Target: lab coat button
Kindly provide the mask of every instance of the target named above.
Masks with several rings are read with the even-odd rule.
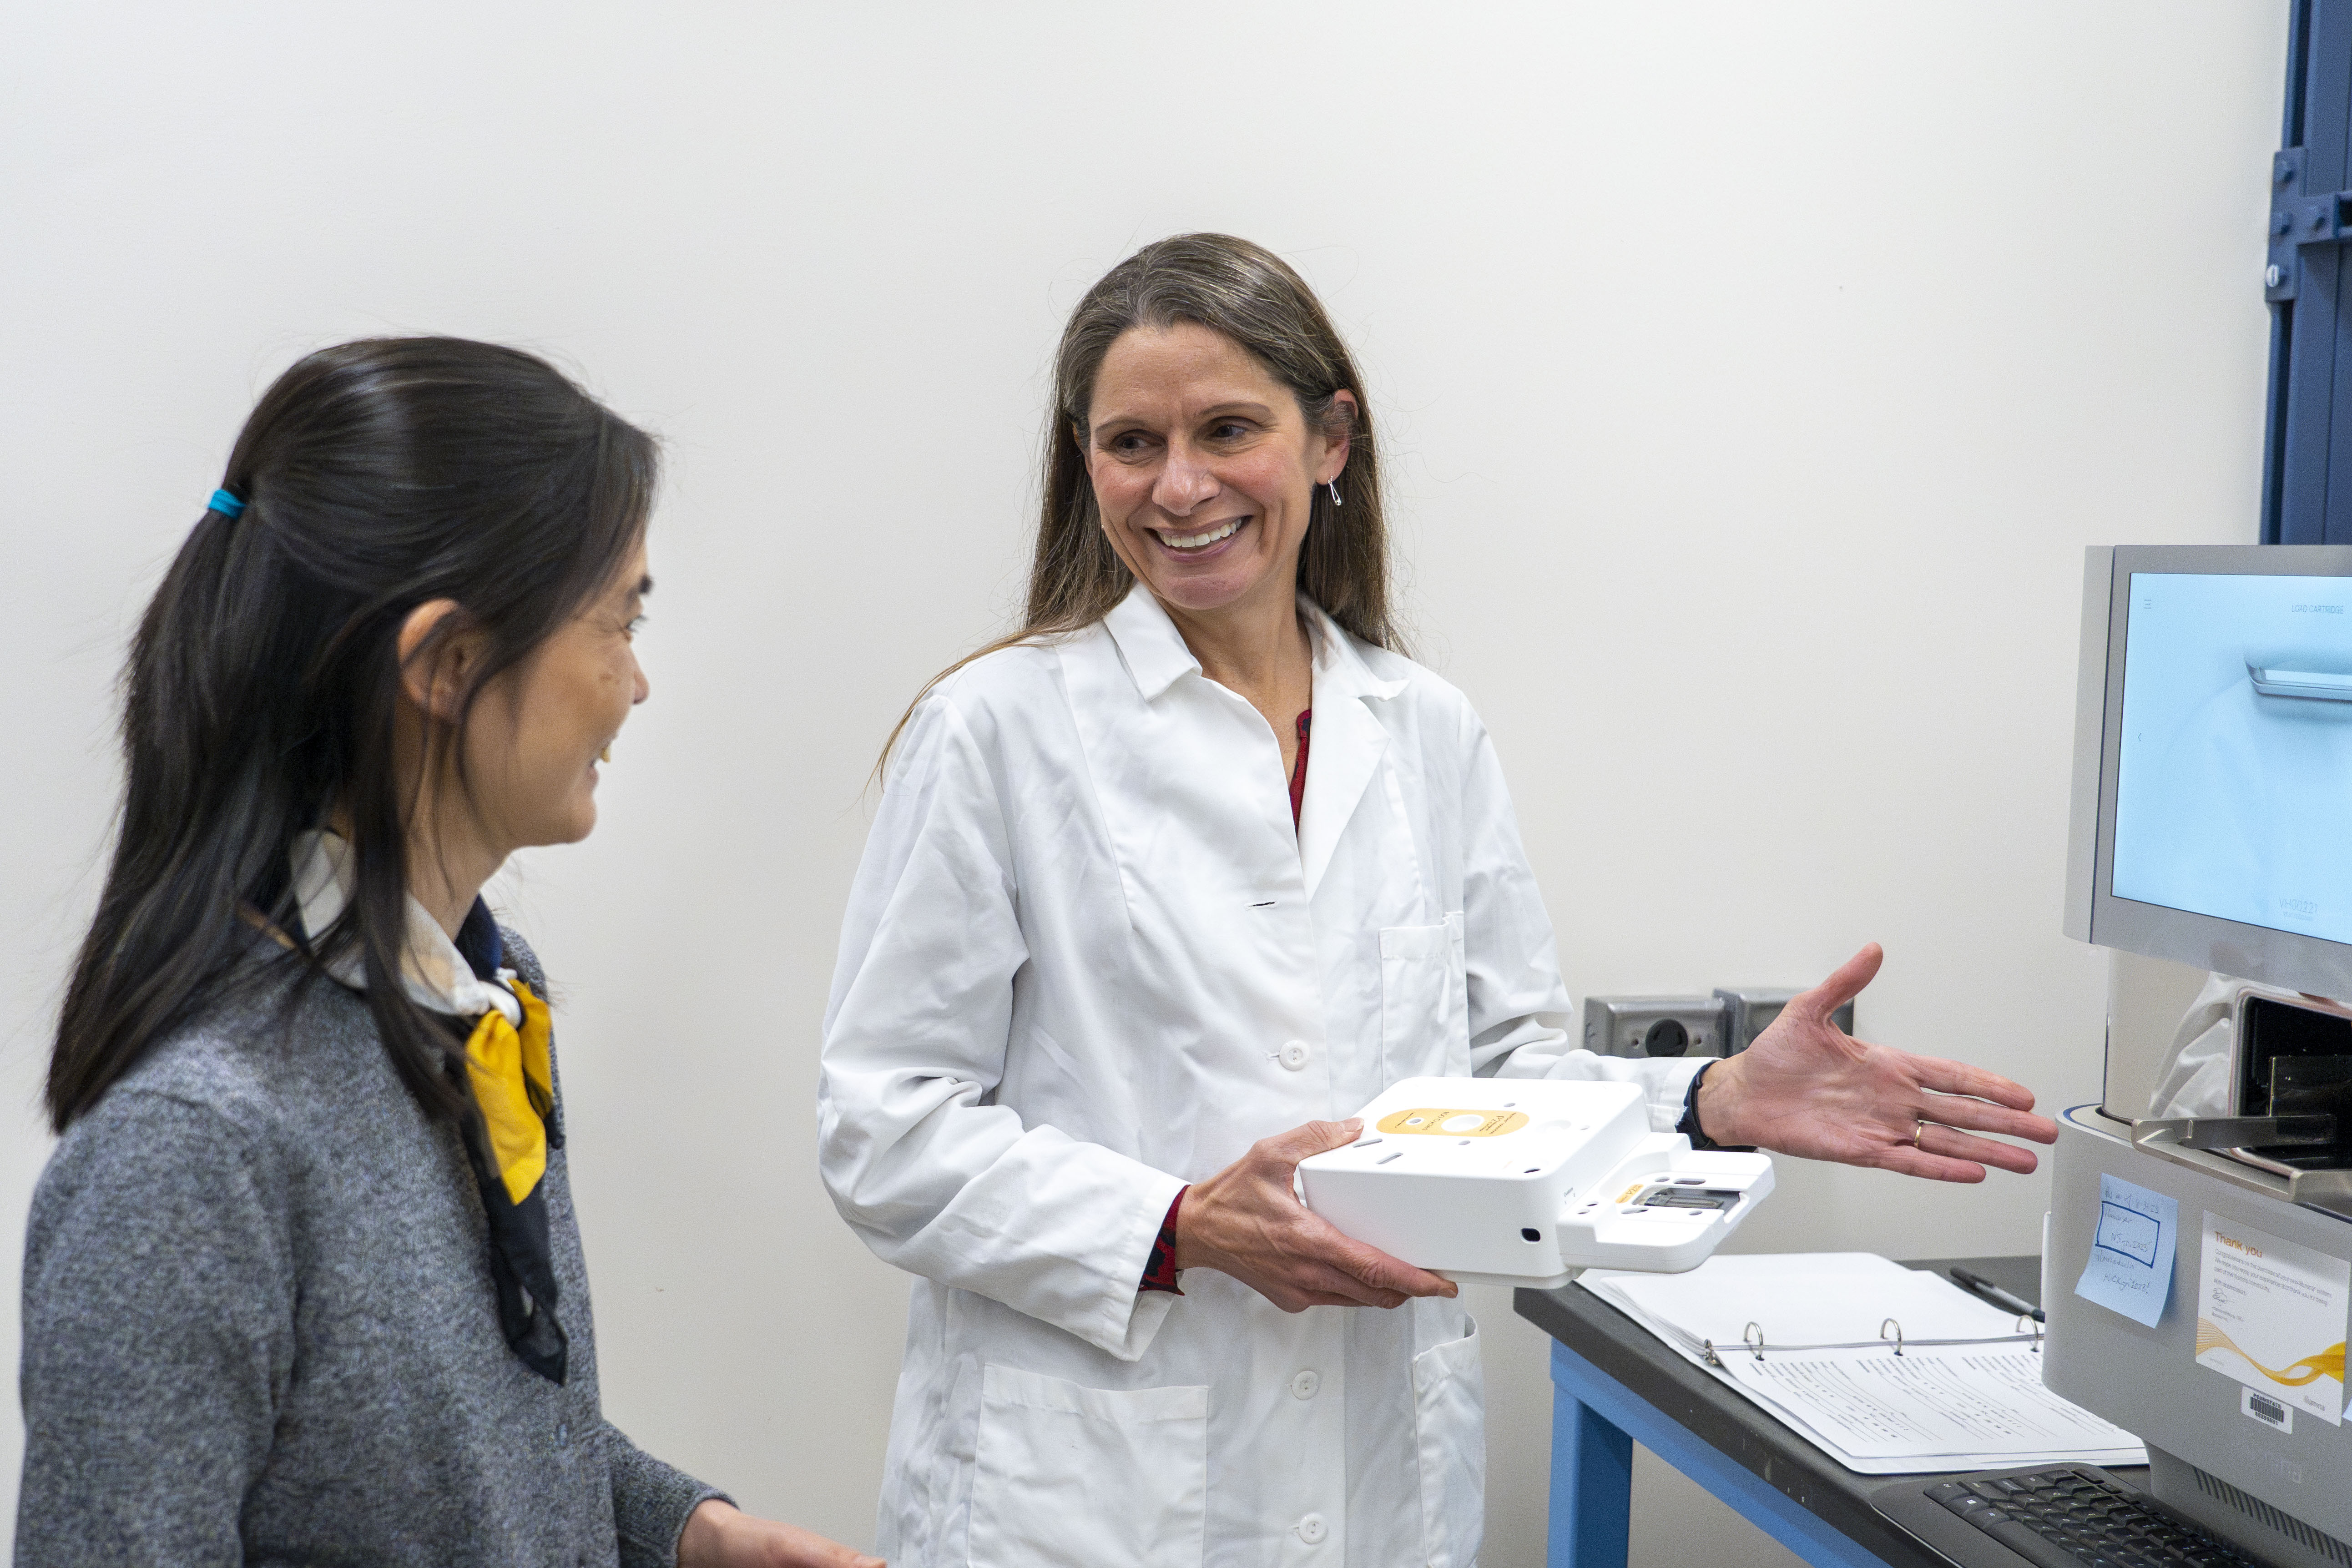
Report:
[[[1319,1513],[1310,1513],[1300,1520],[1295,1528],[1301,1540],[1310,1546],[1319,1544],[1328,1535],[1328,1523]]]
[[[1319,1374],[1312,1369],[1299,1371],[1290,1382],[1290,1390],[1295,1397],[1302,1401],[1313,1398],[1319,1390]]]
[[[1286,1042],[1279,1052],[1278,1058],[1284,1068],[1294,1072],[1300,1070],[1307,1064],[1311,1054],[1310,1048],[1305,1041],[1295,1039]]]

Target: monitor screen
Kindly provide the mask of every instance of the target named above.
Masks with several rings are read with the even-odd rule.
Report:
[[[2343,546],[2125,546],[2095,548],[2086,554],[2064,929],[2084,942],[2321,995],[2352,998],[2352,545]]]
[[[2352,578],[2132,572],[2129,590],[2115,801],[2111,889],[2113,897],[2337,942],[2352,942]]]

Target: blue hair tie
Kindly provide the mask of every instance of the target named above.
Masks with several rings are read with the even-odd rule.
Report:
[[[246,508],[247,503],[225,489],[216,489],[212,494],[208,503],[208,510],[218,512],[232,520],[239,516]]]

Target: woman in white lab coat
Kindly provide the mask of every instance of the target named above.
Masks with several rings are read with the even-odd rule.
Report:
[[[1349,1114],[1400,1078],[1466,1073],[1633,1079],[1647,1089],[1655,1127],[1958,1181],[2034,1165],[2032,1153],[1962,1129],[2053,1141],[2024,1089],[1987,1072],[1850,1041],[1825,1020],[1877,967],[1869,948],[1694,1092],[1694,1062],[1605,1059],[1569,1047],[1567,994],[1492,745],[1463,694],[1394,649],[1376,455],[1360,379],[1317,300],[1286,264],[1245,241],[1194,235],[1147,247],[1081,301],[1063,340],[1029,611],[1021,634],[949,672],[915,703],[887,754],[881,806],[853,891],[827,1018],[822,1094],[822,1169],[841,1212],[878,1256],[918,1275],[890,1439],[877,1549],[903,1568],[925,1565],[1471,1564],[1480,1543],[1484,1458],[1477,1331],[1445,1281],[1339,1235],[1293,1197],[1296,1162],[1354,1137]]]

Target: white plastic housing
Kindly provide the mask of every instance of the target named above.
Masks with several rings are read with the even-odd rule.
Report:
[[[1649,1132],[1645,1096],[1637,1084],[1591,1081],[1429,1078],[1401,1080],[1359,1112],[1365,1129],[1356,1143],[1306,1159],[1297,1169],[1305,1204],[1349,1236],[1454,1280],[1549,1288],[1590,1266],[1678,1273],[1703,1262],[1771,1189],[1771,1163],[1759,1154],[1692,1152],[1686,1137]]]

